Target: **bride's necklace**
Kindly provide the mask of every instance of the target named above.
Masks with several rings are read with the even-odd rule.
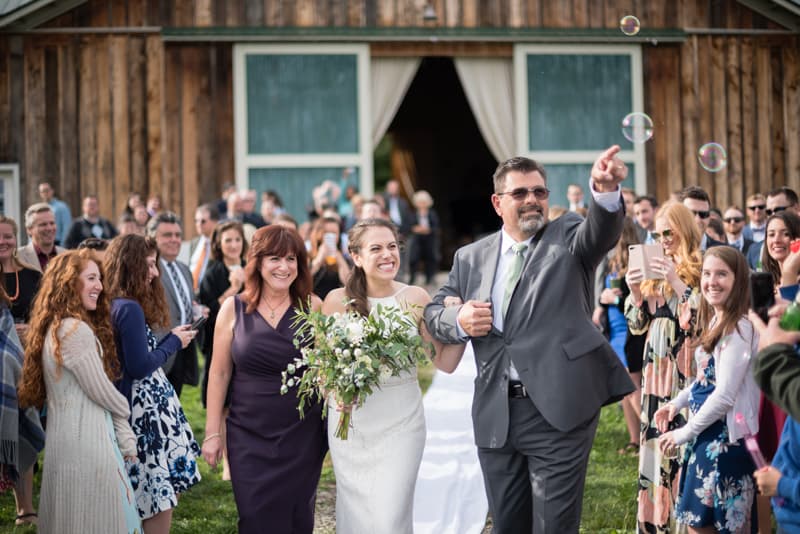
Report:
[[[283,297],[281,299],[279,303],[274,307],[269,304],[269,301],[265,294],[262,298],[262,302],[263,301],[270,311],[269,319],[274,320],[276,316],[276,310],[281,307],[282,304],[289,298],[290,294],[288,293]]]

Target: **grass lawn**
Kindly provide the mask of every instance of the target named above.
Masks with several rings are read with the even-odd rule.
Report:
[[[602,412],[597,435],[590,459],[583,509],[582,533],[615,533],[635,531],[636,457],[619,456],[616,451],[628,441],[621,410],[616,406],[608,406]],[[221,480],[219,471],[212,473],[204,462],[199,461],[203,480],[182,498],[175,512],[172,532],[178,534],[212,534],[235,533],[237,515],[229,483]],[[317,533],[334,533],[335,482],[330,462],[326,461],[318,492]],[[199,398],[199,388],[184,388],[181,400],[198,442],[202,441],[205,417]],[[35,533],[35,528],[14,527],[14,503],[11,491],[0,496],[0,533]],[[432,366],[420,371],[423,390],[429,386],[432,374]],[[35,488],[39,488],[40,478],[37,474]]]

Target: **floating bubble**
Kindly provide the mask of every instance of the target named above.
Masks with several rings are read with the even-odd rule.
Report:
[[[620,29],[625,35],[632,36],[637,35],[641,28],[640,23],[638,18],[632,15],[626,15],[620,19]]]
[[[725,149],[719,143],[711,142],[712,143],[707,143],[700,147],[698,151],[698,159],[702,167],[709,172],[718,172],[725,168],[727,164],[727,155]]]
[[[649,140],[653,134],[653,121],[647,114],[640,112],[632,112],[624,117],[622,121],[622,132],[625,138],[634,143],[643,143]]]

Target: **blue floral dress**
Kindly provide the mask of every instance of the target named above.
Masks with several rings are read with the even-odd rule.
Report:
[[[731,533],[750,532],[754,505],[755,488],[752,474],[756,468],[741,439],[734,443],[729,443],[729,434],[725,418],[717,421],[703,431],[693,440],[689,442],[686,448],[680,483],[681,491],[676,510],[676,522],[695,527],[713,526],[719,533]],[[705,354],[706,360],[700,363],[704,378],[693,382],[689,403],[692,415],[696,414],[715,388],[716,381],[714,355]]]
[[[146,519],[176,506],[178,494],[184,492],[201,479],[196,460],[202,453],[194,437],[173,387],[160,367],[146,378],[132,381],[131,426],[138,439],[137,448],[139,463],[128,463],[128,471],[141,518]],[[148,325],[147,334],[149,350],[155,350],[158,341]]]

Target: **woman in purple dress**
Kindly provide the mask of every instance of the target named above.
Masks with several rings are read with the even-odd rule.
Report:
[[[267,524],[272,532],[309,533],[313,532],[315,495],[327,446],[324,422],[321,418],[321,405],[313,405],[300,419],[296,390],[281,396],[281,374],[301,353],[293,344],[296,307],[311,305],[314,310],[321,308],[321,301],[311,295],[312,283],[304,243],[296,231],[277,225],[260,228],[253,236],[245,270],[245,289],[242,294],[230,297],[223,303],[217,317],[207,395],[206,433],[202,448],[204,458],[214,468],[222,454],[221,434],[223,419],[223,406],[229,383],[231,388],[226,440],[234,497],[239,512],[239,533],[263,532]]]

